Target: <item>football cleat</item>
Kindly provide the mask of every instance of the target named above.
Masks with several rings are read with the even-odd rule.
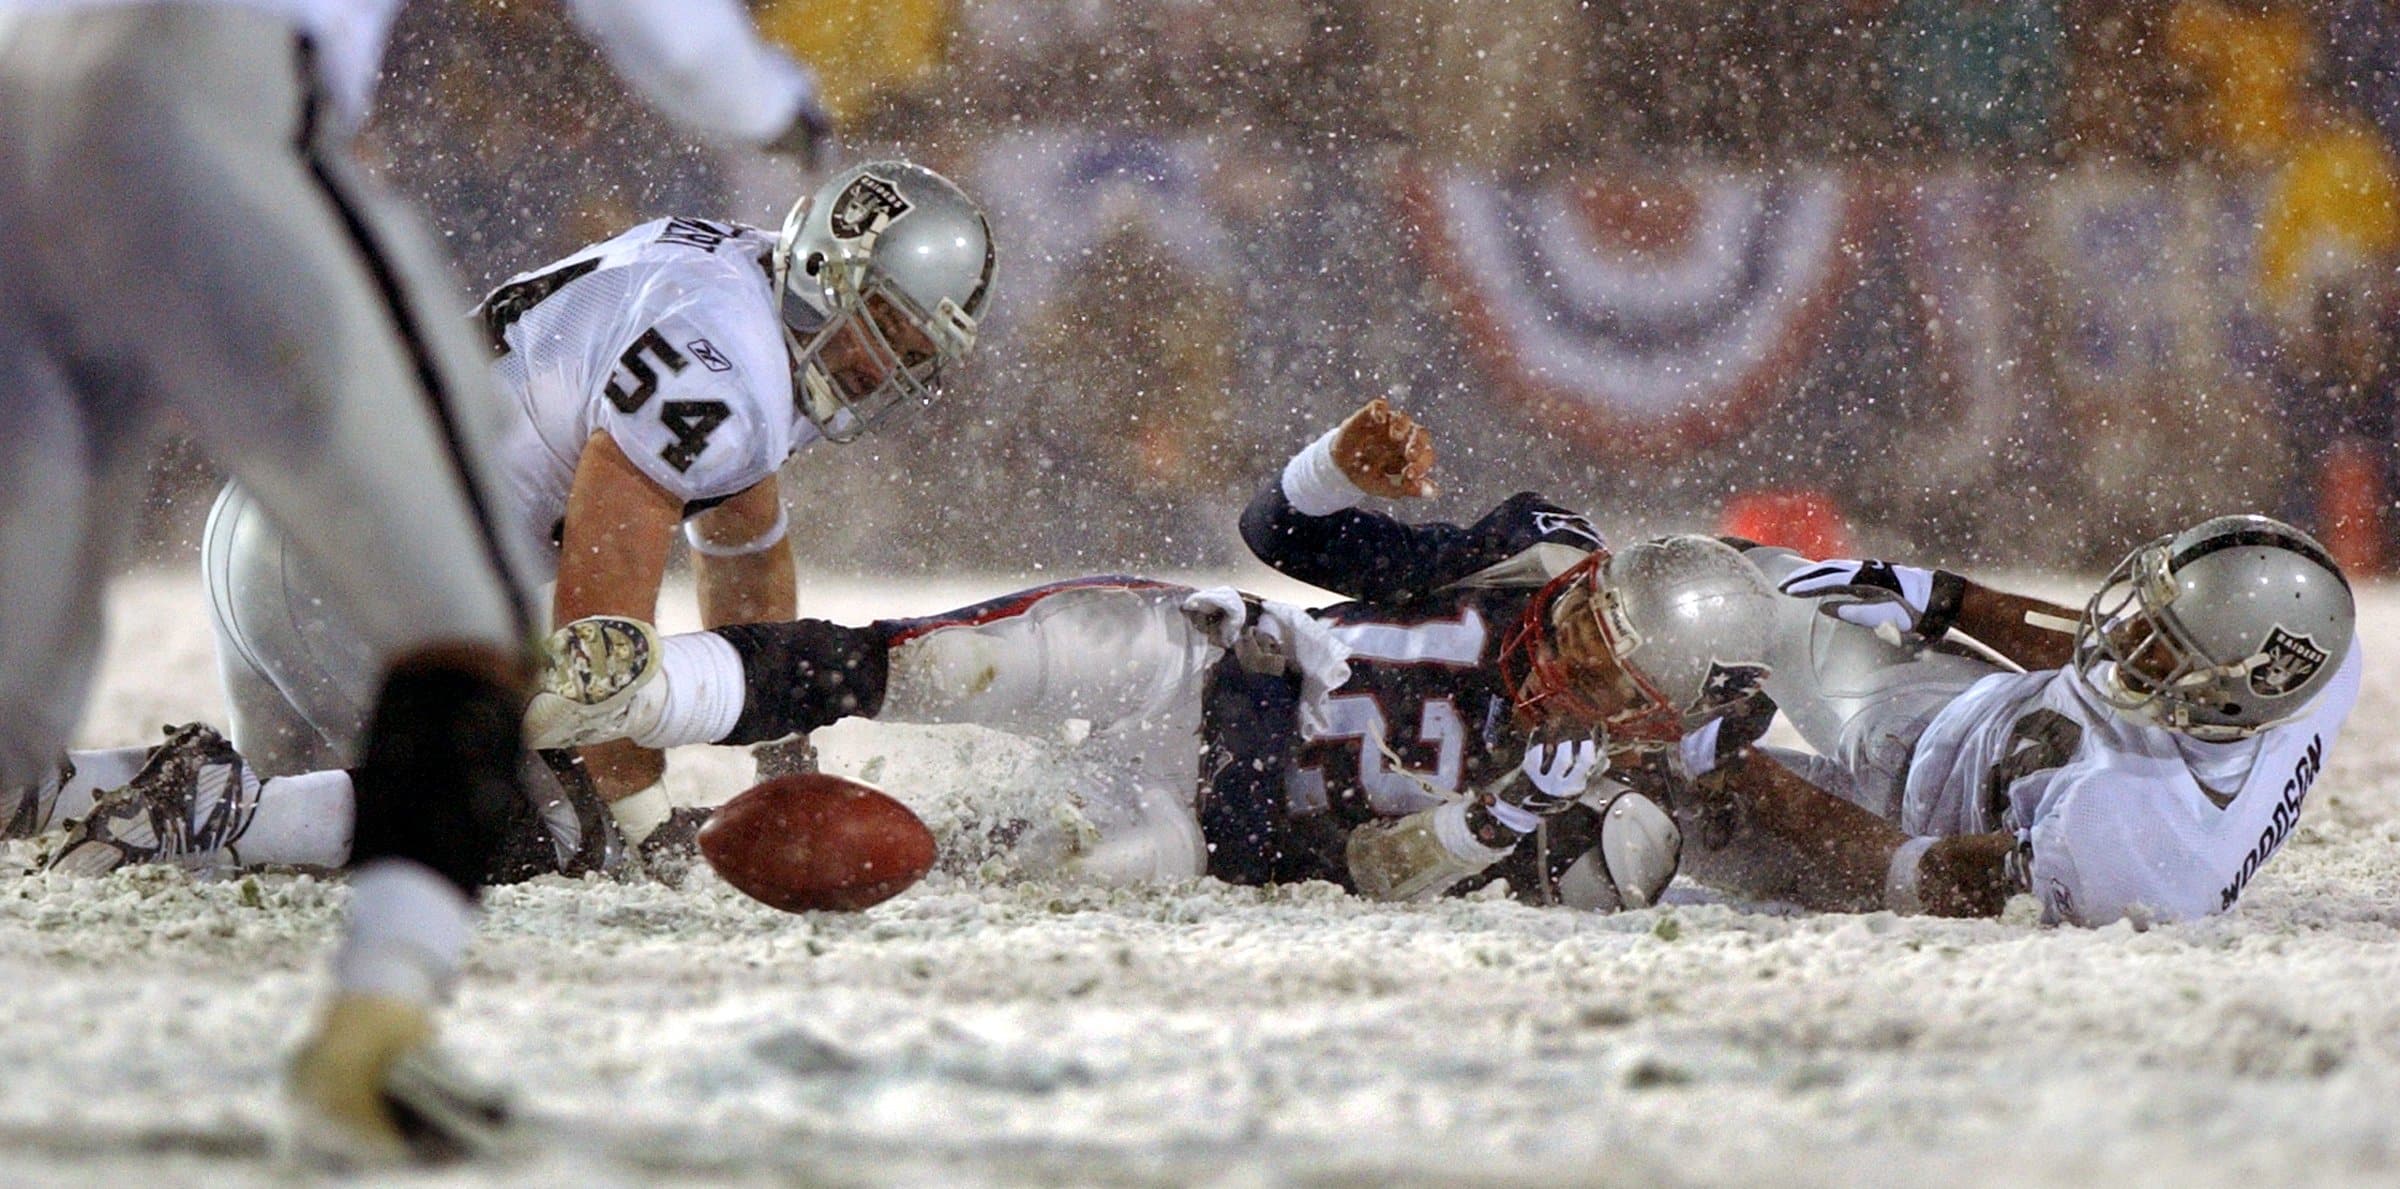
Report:
[[[660,670],[660,640],[654,628],[638,619],[592,615],[553,631],[542,647],[543,673],[525,714],[526,745],[534,750],[581,746],[641,735],[656,728],[665,707],[666,691]]]
[[[167,740],[152,748],[141,768],[125,786],[101,794],[86,817],[67,823],[66,836],[46,865],[49,870],[80,875],[101,875],[130,864],[170,861],[198,867],[239,864],[234,846],[257,813],[261,782],[239,754],[215,729],[199,723],[167,728]]]
[[[434,1047],[428,1009],[404,999],[345,993],[334,1000],[316,1032],[295,1055],[285,1087],[292,1112],[291,1141],[295,1154],[310,1162],[345,1167],[443,1162],[492,1156],[503,1149],[512,1121],[506,1094],[461,1072]]]
[[[59,771],[54,777],[34,785],[17,788],[0,788],[0,842],[35,837],[46,830],[61,787],[74,776],[76,770],[72,760],[62,757]]]

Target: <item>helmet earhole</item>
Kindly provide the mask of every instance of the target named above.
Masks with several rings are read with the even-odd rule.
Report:
[[[804,263],[804,271],[808,276],[815,277],[821,273],[825,259],[822,253],[810,253]]]

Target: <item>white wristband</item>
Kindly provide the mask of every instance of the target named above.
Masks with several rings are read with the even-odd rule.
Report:
[[[622,799],[609,803],[609,811],[628,842],[638,846],[672,815],[672,804],[667,795],[662,780]]]
[[[1923,856],[1939,838],[1934,836],[1911,837],[1897,848],[1887,870],[1885,901],[1889,910],[1902,915],[1917,915],[1924,911],[1919,887],[1920,865]]]
[[[696,519],[684,521],[684,533],[687,543],[693,553],[710,558],[728,558],[752,555],[770,549],[787,535],[789,526],[788,509],[778,499],[776,520],[770,527],[751,540],[733,545],[719,545],[704,539]]]
[[[1296,511],[1308,516],[1324,516],[1356,506],[1368,495],[1345,475],[1334,460],[1332,449],[1339,427],[1320,437],[1292,458],[1283,470],[1280,481],[1283,494]]]

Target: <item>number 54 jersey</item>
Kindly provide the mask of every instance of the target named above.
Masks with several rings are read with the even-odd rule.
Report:
[[[646,223],[502,285],[488,296],[476,314],[500,357],[493,371],[509,415],[503,438],[504,465],[521,511],[536,538],[556,542],[580,456],[594,432],[605,432],[645,476],[688,505],[706,506],[771,477],[792,452],[816,440],[815,427],[798,413],[782,323],[765,263],[775,237],[759,228],[673,217]]]
[[[2113,709],[2074,671],[2052,670],[1987,677],[1962,693],[1938,714],[1918,741],[1904,794],[1900,826],[1914,836],[2013,831],[2027,851],[2029,881],[2049,920],[2096,926],[2129,917],[2154,921],[2190,919],[2230,909],[2257,871],[2288,837],[2360,688],[2361,654],[2355,642],[2334,678],[2299,716],[2242,741],[2198,741]]]

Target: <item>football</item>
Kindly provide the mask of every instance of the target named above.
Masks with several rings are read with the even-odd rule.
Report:
[[[892,897],[924,877],[937,856],[934,835],[910,809],[881,790],[825,773],[779,777],[753,787],[722,804],[697,834],[698,848],[713,870],[736,889],[772,907],[789,912],[862,910]]]

